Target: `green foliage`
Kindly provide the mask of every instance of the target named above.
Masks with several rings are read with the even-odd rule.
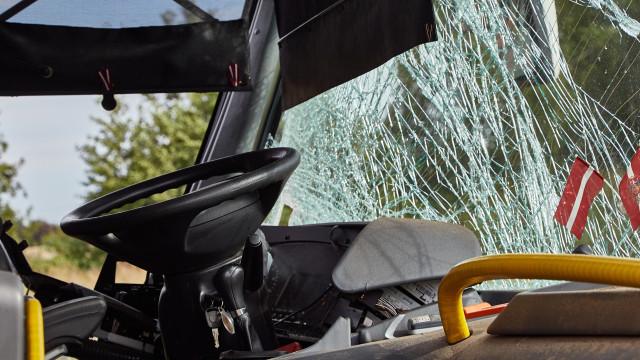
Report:
[[[17,180],[18,169],[24,163],[22,159],[16,163],[1,162],[8,148],[8,143],[0,134],[0,215],[3,221],[12,220],[13,226],[8,233],[18,241],[25,239],[32,246],[42,245],[58,254],[64,254],[64,258],[58,257],[54,258],[53,265],[60,265],[68,261],[82,269],[98,266],[102,261],[103,256],[99,251],[87,252],[87,245],[78,240],[70,238],[62,233],[58,226],[40,220],[28,221],[28,214],[18,214],[5,202],[11,198],[26,194],[22,186]]]
[[[640,99],[637,92],[638,72],[640,64],[637,60],[640,53],[637,47],[638,40],[623,33],[605,16],[606,12],[599,9],[583,7],[578,3],[568,2],[560,8],[558,18],[563,20],[558,22],[562,49],[574,79],[577,84],[609,111],[628,124],[632,128],[637,126],[639,120],[637,116],[640,105]],[[637,20],[640,16],[640,6],[634,6],[634,0],[617,0],[616,4],[632,18]]]
[[[98,134],[90,137],[87,143],[78,149],[82,158],[88,167],[86,185],[89,190],[86,194],[86,199],[90,200],[127,186],[194,164],[204,134],[218,94],[160,95],[145,95],[145,102],[138,106],[137,112],[130,112],[128,106],[122,103],[106,118],[92,118],[99,126]],[[178,196],[182,190],[174,189],[135,205],[140,206]]]
[[[76,239],[66,236],[58,227],[44,235],[41,241],[45,248],[59,255],[52,259],[52,265],[56,266],[63,265],[71,265],[80,269],[84,270],[100,266],[104,261],[105,253],[92,247],[86,243]]]
[[[53,232],[61,232],[58,226],[39,220],[26,221],[25,219],[19,219],[11,218],[14,225],[8,233],[17,240],[27,240],[30,246],[36,246],[43,245],[43,240],[45,236]]]
[[[291,215],[293,211],[293,208],[285,204],[283,207],[280,219],[278,225],[279,226],[288,226]]]
[[[26,196],[22,186],[17,180],[17,176],[18,170],[24,162],[22,158],[16,163],[10,163],[2,161],[8,149],[8,143],[0,133],[0,216],[3,220],[14,219],[18,216],[15,212],[6,202],[9,198],[13,198],[17,196]]]
[[[19,218],[15,219],[11,219],[13,225],[7,233],[17,241],[26,240],[30,247],[25,254],[32,268],[36,271],[45,273],[53,266],[69,266],[83,270],[99,267],[104,261],[105,254],[101,251],[96,249],[81,241],[68,236],[63,233],[59,226],[40,220],[32,220],[30,221],[25,218]],[[40,248],[41,250],[30,251],[32,247]],[[47,255],[43,256],[42,249],[44,249]]]
[[[145,95],[144,100],[133,113],[121,99],[117,108],[106,117],[95,117],[91,120],[97,123],[99,129],[97,134],[89,137],[87,142],[78,148],[81,157],[87,166],[87,181],[83,184],[89,188],[85,196],[88,201],[130,185],[194,164],[200,145],[217,98],[217,94],[191,94],[187,95]],[[32,229],[26,229],[24,233],[28,238],[35,239],[60,256],[54,259],[53,264],[70,264],[82,269],[99,266],[104,260],[104,252],[84,242],[67,237],[58,228],[43,230],[43,224],[35,223]],[[180,195],[184,189],[173,189],[166,192],[123,207],[120,211],[168,199]]]

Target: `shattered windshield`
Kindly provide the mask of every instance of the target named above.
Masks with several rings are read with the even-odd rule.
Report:
[[[581,243],[590,244],[596,254],[637,257],[640,253],[640,238],[633,230],[617,195],[618,185],[640,141],[640,3],[633,0],[481,0],[435,0],[438,41],[418,47],[391,60],[379,68],[287,111],[272,145],[294,147],[302,153],[302,163],[292,177],[268,222],[292,225],[334,221],[368,221],[382,216],[432,219],[462,224],[476,233],[485,253],[568,253]],[[572,165],[577,156],[591,164],[604,177],[605,185],[592,204],[583,237],[578,241],[567,229],[552,219]]]

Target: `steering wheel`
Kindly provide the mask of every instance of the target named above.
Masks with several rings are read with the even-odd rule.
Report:
[[[236,155],[199,164],[132,185],[89,202],[71,212],[62,219],[60,226],[65,233],[92,244],[121,259],[149,271],[161,274],[183,273],[206,268],[231,259],[239,254],[248,236],[255,232],[270,211],[285,183],[300,161],[299,152],[289,148],[274,148]],[[176,187],[208,179],[215,176],[228,176],[225,179],[172,199],[126,211],[111,214],[107,213],[124,205]]]

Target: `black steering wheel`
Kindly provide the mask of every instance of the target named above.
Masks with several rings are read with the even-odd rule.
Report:
[[[149,271],[162,274],[183,273],[206,268],[231,259],[241,251],[247,237],[256,231],[271,209],[284,185],[300,161],[299,152],[289,148],[274,148],[236,155],[211,161],[186,168],[129,186],[89,202],[71,212],[62,219],[60,226],[65,233],[92,244],[121,259]],[[169,200],[135,209],[111,214],[107,213],[122,206],[167,190],[213,177],[234,175],[234,176]]]

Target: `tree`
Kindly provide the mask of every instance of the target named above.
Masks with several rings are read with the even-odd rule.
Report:
[[[58,226],[51,229],[42,237],[41,242],[46,248],[51,250],[56,254],[62,256],[57,256],[52,259],[51,265],[58,266],[63,266],[69,264],[77,268],[84,270],[100,266],[104,261],[104,253],[89,245],[77,239],[66,236]]]
[[[175,94],[163,95],[144,95],[143,101],[133,113],[128,105],[120,100],[118,107],[105,118],[99,117],[91,118],[99,127],[98,134],[89,137],[87,142],[78,148],[81,157],[87,166],[87,181],[83,184],[89,188],[84,198],[88,201],[141,181],[189,166],[194,164],[205,132],[217,98],[217,93],[203,94],[192,94],[185,95]],[[55,233],[45,239],[57,252],[65,254],[74,265],[84,268],[95,266],[103,260],[103,252],[85,243],[76,240],[71,242]],[[178,196],[184,191],[184,187],[164,192],[123,207],[118,210],[124,210],[154,203]]]
[[[17,180],[18,169],[23,165],[24,160],[22,159],[15,163],[11,163],[2,161],[8,149],[8,143],[0,133],[0,216],[3,220],[16,219],[17,214],[7,203],[8,198],[14,198],[17,196],[27,196],[21,184]]]
[[[91,119],[99,125],[99,134],[90,137],[87,143],[79,148],[80,155],[88,167],[85,185],[89,188],[85,199],[91,200],[119,189],[194,164],[200,145],[217,98],[217,94],[200,94],[178,95],[173,94],[164,96],[152,95],[144,95],[144,102],[138,106],[137,112],[130,112],[128,104],[122,103],[106,118],[95,117]],[[180,195],[181,189],[173,189],[152,199],[136,205],[142,205]]]

